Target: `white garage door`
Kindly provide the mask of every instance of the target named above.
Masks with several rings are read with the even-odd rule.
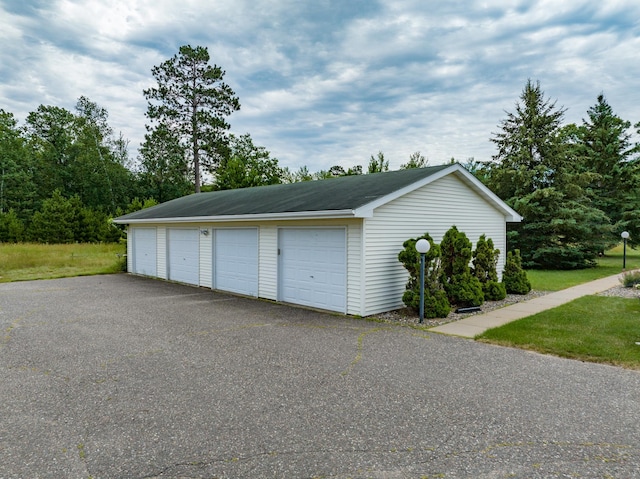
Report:
[[[131,233],[131,240],[133,243],[132,254],[133,252],[132,265],[132,273],[150,276],[157,276],[157,253],[156,228],[132,228]]]
[[[288,229],[279,229],[279,300],[288,302],[341,312],[346,312],[346,235],[344,229]]]
[[[214,288],[258,297],[258,231],[255,227],[248,229],[216,229],[214,239]]]
[[[183,229],[173,228],[167,230],[168,251],[168,279],[174,281],[197,285],[199,284],[199,229]]]

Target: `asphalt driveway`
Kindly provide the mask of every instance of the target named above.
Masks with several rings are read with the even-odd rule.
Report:
[[[491,346],[407,328],[316,312],[127,275],[117,275],[30,282],[0,284],[0,478],[347,478],[472,477],[477,478],[640,477],[640,373]]]

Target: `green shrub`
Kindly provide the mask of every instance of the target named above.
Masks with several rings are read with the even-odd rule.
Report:
[[[465,233],[459,232],[456,226],[452,226],[445,234],[440,246],[442,254],[442,266],[441,281],[450,303],[461,307],[481,305],[484,301],[484,296],[480,280],[475,276],[471,274],[469,264],[472,257],[472,245]]]
[[[488,281],[482,285],[485,300],[490,301],[499,301],[505,298],[507,294],[506,287],[503,282],[495,281]]]
[[[640,271],[630,271],[632,272],[627,272],[623,274],[623,276],[620,281],[624,286],[628,288],[635,287],[640,284]]]
[[[460,307],[479,306],[483,304],[484,300],[484,295],[480,281],[469,272],[454,275],[444,287],[450,302]]]
[[[475,251],[473,253],[473,274],[481,283],[485,300],[496,301],[506,298],[506,289],[504,285],[498,281],[497,264],[500,253],[500,249],[495,249],[492,239],[483,234],[478,240]]]
[[[403,249],[398,255],[398,259],[409,273],[409,277],[402,300],[407,307],[419,312],[420,276],[420,255],[416,250],[415,245],[418,240],[423,238],[430,242],[430,249],[425,255],[425,266],[424,289],[425,300],[424,305],[426,318],[445,317],[450,313],[450,305],[440,282],[441,270],[440,247],[434,243],[429,234],[425,234],[418,238],[406,240],[403,244]]]
[[[451,309],[446,293],[442,290],[431,291],[425,287],[424,308],[424,318],[443,318],[447,317]],[[403,295],[403,303],[408,307],[416,311],[419,311],[419,285],[417,285],[412,289],[407,289]]]
[[[508,252],[505,267],[503,274],[503,281],[505,285],[507,293],[524,295],[531,291],[531,284],[527,277],[526,273],[522,268],[522,262],[519,249],[512,252]]]

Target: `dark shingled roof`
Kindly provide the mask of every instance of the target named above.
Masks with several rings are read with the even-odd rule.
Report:
[[[361,207],[421,180],[451,166],[451,164],[431,167],[386,172],[382,173],[340,177],[322,180],[193,194],[166,202],[159,205],[116,218],[116,222],[125,223],[129,220],[138,220],[268,214],[289,213],[299,212],[352,210]]]

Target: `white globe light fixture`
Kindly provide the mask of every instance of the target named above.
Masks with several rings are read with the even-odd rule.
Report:
[[[623,239],[624,246],[623,249],[623,271],[625,271],[626,267],[626,247],[627,239],[628,239],[630,235],[628,231],[624,231],[620,234]]]
[[[416,243],[416,250],[421,254],[426,254],[430,249],[430,244],[425,238],[418,240]]]
[[[420,313],[419,322],[423,324],[424,316],[424,279],[425,259],[425,255],[430,249],[430,242],[423,238],[417,241],[415,246],[417,252],[421,255],[420,268]]]

